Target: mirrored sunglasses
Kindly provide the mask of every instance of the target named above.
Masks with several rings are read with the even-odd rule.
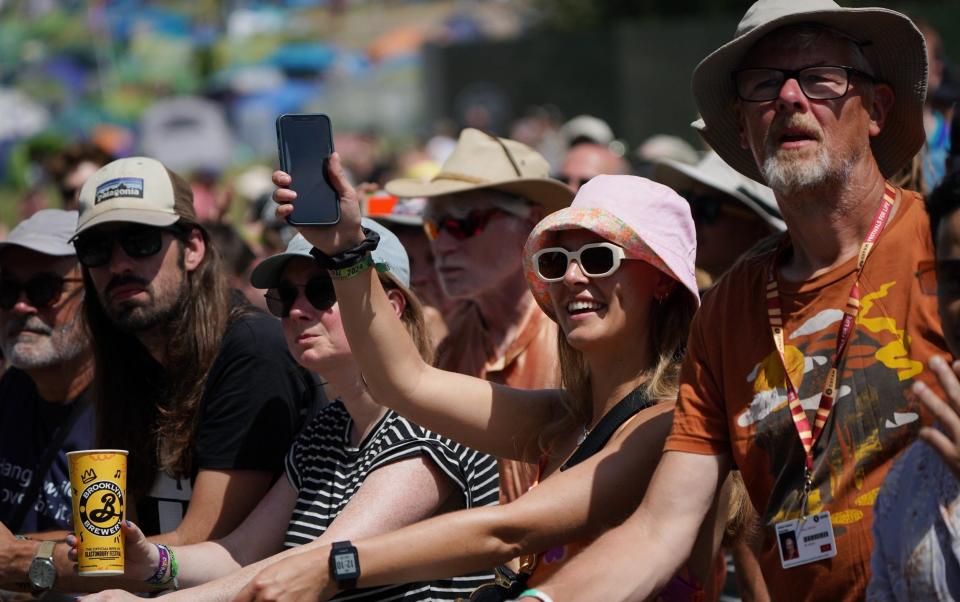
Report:
[[[316,309],[322,312],[329,309],[337,302],[332,281],[329,277],[318,276],[310,279],[306,284],[294,284],[287,282],[282,282],[276,287],[269,289],[264,295],[268,310],[274,315],[281,318],[287,318],[302,288],[307,301]]]
[[[166,228],[149,226],[134,226],[117,231],[99,234],[84,234],[77,238],[74,244],[77,254],[78,261],[87,268],[95,268],[104,266],[110,261],[114,247],[114,242],[118,243],[129,258],[140,259],[155,255],[161,250],[163,243],[162,235],[164,231],[170,232],[183,239],[184,231],[175,227]]]
[[[456,240],[465,240],[482,232],[492,218],[498,214],[505,213],[502,209],[496,208],[473,211],[462,218],[439,215],[424,215],[424,230],[429,240],[436,240],[442,231],[445,231]]]
[[[22,292],[24,293],[29,304],[35,308],[40,309],[54,305],[59,301],[62,295],[65,282],[82,282],[81,278],[68,278],[49,273],[37,275],[22,283],[14,278],[7,276],[0,277],[0,309],[9,310],[13,308],[19,300]]]
[[[584,245],[575,251],[570,251],[561,247],[548,247],[536,252],[533,257],[533,261],[538,278],[545,282],[554,282],[562,280],[567,271],[571,261],[576,261],[584,275],[591,278],[600,278],[609,276],[616,272],[625,258],[624,250],[615,244],[607,242],[597,242]]]

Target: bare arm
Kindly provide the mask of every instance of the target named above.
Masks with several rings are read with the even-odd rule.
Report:
[[[534,553],[571,541],[592,538],[625,519],[639,502],[656,467],[661,448],[672,422],[671,404],[651,409],[648,419],[618,433],[603,450],[584,462],[564,472],[556,472],[514,502],[506,505],[471,509],[439,516],[403,529],[354,543],[358,550],[361,569],[358,588],[415,581],[426,581],[490,568],[525,553]],[[302,564],[311,564],[317,590],[329,595],[333,589],[327,569],[328,547],[322,547],[302,559]],[[269,587],[275,580],[274,575],[266,575],[252,583],[253,587]]]
[[[167,597],[171,600],[210,601],[229,600],[263,569],[279,561],[340,540],[365,538],[393,530],[434,515],[455,493],[453,484],[433,462],[422,455],[387,465],[369,474],[363,484],[322,536],[309,544],[287,550],[245,566],[242,570],[195,588],[180,591]],[[250,542],[249,538],[238,530],[222,542],[223,548],[238,556]],[[208,562],[200,548],[215,544],[202,544],[184,549],[198,551],[180,562],[184,570],[197,574],[188,564]],[[277,543],[281,545],[296,499],[296,493],[288,483],[286,488],[290,494],[288,511],[282,515],[283,521]],[[250,521],[272,519],[251,515]],[[179,561],[180,550],[176,549]]]
[[[527,391],[498,386],[481,379],[435,369],[423,362],[383,291],[374,269],[348,280],[334,280],[343,325],[356,360],[375,399],[415,422],[476,449],[504,458],[522,459],[521,448],[549,417],[556,395],[553,391]],[[301,232],[314,246],[330,254],[355,246],[362,240],[357,194],[346,180],[338,155],[334,154],[330,161],[330,177],[341,196],[341,221],[335,226],[320,228],[302,228]],[[291,210],[296,193],[286,188],[279,188],[273,196],[281,206],[277,211],[278,217],[285,217]],[[279,186],[290,186],[290,177],[282,172],[274,172],[274,182]]]
[[[642,504],[624,524],[606,533],[582,553],[567,564],[545,584],[538,587],[558,601],[573,600],[580,602],[601,601],[607,602],[623,600],[636,601],[646,600],[661,589],[679,569],[689,556],[704,518],[712,506],[720,484],[729,472],[730,461],[727,455],[714,456],[672,451],[664,453]],[[636,558],[644,558],[642,567],[637,564]],[[602,574],[604,579],[596,579],[597,574]]]

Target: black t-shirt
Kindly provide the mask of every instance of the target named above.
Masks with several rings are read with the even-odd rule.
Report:
[[[252,312],[232,321],[225,332],[220,351],[209,372],[200,409],[202,413],[196,435],[193,472],[190,479],[175,479],[160,472],[153,487],[136,505],[139,525],[147,535],[175,531],[186,512],[192,493],[192,486],[199,470],[251,470],[266,471],[279,475],[283,468],[283,459],[306,416],[318,399],[319,389],[313,376],[295,362],[289,353],[278,320],[261,312]]]
[[[93,406],[84,395],[70,403],[51,403],[40,398],[33,380],[22,370],[10,368],[0,378],[0,522],[22,533],[72,529],[69,473],[66,452],[95,448],[95,423]],[[11,521],[34,479],[42,477],[36,474],[38,464],[60,428],[65,425],[74,409],[78,412],[47,472],[43,477],[44,481],[21,526],[12,525]]]

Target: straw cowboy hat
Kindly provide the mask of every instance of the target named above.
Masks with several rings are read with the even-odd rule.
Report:
[[[927,63],[924,38],[909,18],[900,13],[884,8],[842,8],[831,0],[759,0],[748,9],[737,28],[734,39],[707,56],[695,69],[692,82],[693,94],[702,118],[693,125],[716,152],[729,164],[743,174],[760,182],[764,180],[749,149],[741,148],[737,117],[731,107],[737,98],[732,73],[741,63],[748,50],[765,35],[781,27],[794,24],[819,24],[843,33],[859,43],[878,80],[891,85],[895,94],[895,102],[881,133],[871,140],[873,154],[884,176],[889,177],[914,157],[924,143],[925,137],[922,119],[922,111],[926,90]]]
[[[430,197],[486,189],[498,190],[519,196],[543,206],[549,213],[569,206],[574,196],[572,190],[558,180],[549,177],[549,164],[542,156],[524,144],[509,139],[499,138],[476,129],[466,128],[462,132],[452,153],[443,165],[439,173],[427,182],[410,178],[392,180],[384,186],[388,192],[398,197]]]

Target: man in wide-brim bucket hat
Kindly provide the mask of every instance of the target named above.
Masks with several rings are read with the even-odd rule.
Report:
[[[926,364],[932,357],[948,354],[937,315],[936,296],[924,294],[916,272],[934,261],[928,217],[920,194],[892,187],[886,180],[916,153],[923,141],[921,115],[926,67],[923,38],[906,16],[880,8],[845,9],[827,0],[759,0],[747,11],[732,40],[708,56],[695,71],[692,85],[704,122],[700,131],[722,159],[742,173],[771,187],[787,230],[757,245],[729,269],[706,295],[691,326],[673,421],[660,464],[635,515],[570,561],[538,589],[540,594],[578,600],[653,599],[685,559],[732,466],[738,468],[759,520],[758,559],[767,588],[778,602],[851,602],[865,598],[873,548],[874,500],[893,462],[932,418],[910,391],[914,380],[939,389]],[[778,536],[794,532],[798,544],[797,557],[780,549]],[[886,525],[906,541],[912,537],[903,526]]]
[[[738,98],[732,75],[752,47],[767,34],[785,26],[812,23],[832,29],[845,35],[858,45],[873,69],[876,80],[892,86],[896,101],[883,129],[872,141],[874,154],[884,175],[889,178],[914,157],[923,145],[925,137],[921,113],[926,91],[927,66],[923,36],[910,19],[898,12],[883,8],[843,8],[830,0],[768,0],[755,3],[746,13],[738,25],[734,38],[706,57],[695,69],[692,82],[693,95],[702,119],[693,125],[714,150],[730,165],[750,178],[765,183],[750,151],[741,145],[737,113],[730,109]]]

